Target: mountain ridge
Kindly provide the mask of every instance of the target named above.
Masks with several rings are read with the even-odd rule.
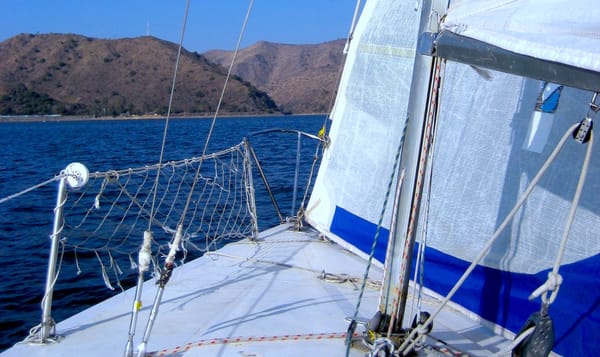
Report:
[[[233,71],[237,75],[269,94],[283,111],[296,113],[317,112],[329,112],[333,101],[343,59],[343,47],[346,40],[335,40],[319,44],[301,45],[283,44],[261,41],[239,51]],[[233,51],[225,51],[216,50],[203,53],[206,57],[216,63],[223,65],[230,63],[233,55]]]
[[[176,44],[149,36],[111,40],[94,38],[73,34],[20,34],[0,43],[0,115],[44,115],[49,114],[103,116],[142,115],[165,115],[167,110],[177,49]],[[330,53],[340,48],[339,41],[317,45],[290,45],[262,42],[241,50],[222,104],[221,113],[227,115],[294,113],[298,114],[328,111],[331,98],[335,87],[334,73],[338,73],[341,65],[341,49],[338,57],[331,55],[328,60],[320,60],[318,53]],[[211,51],[201,54],[183,49],[171,113],[182,115],[211,115],[216,108],[227,72],[223,65],[233,52]],[[308,63],[316,57],[319,66]]]

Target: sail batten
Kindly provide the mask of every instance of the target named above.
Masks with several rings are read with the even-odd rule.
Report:
[[[413,59],[417,51],[413,48],[408,48],[388,46],[372,44],[362,44],[358,46],[357,51],[361,53],[365,53],[380,55],[385,55],[401,57]]]

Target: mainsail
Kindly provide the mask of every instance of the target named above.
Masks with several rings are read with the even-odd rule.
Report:
[[[479,252],[512,208],[567,129],[586,115],[590,93],[568,88],[563,91],[547,143],[540,154],[522,148],[540,87],[539,82],[492,71],[488,81],[470,66],[449,63],[447,67],[434,160],[428,219],[426,223],[427,245],[425,272],[426,286],[445,294]],[[514,219],[455,297],[455,301],[484,318],[516,332],[532,312],[540,309],[539,301],[528,301],[528,295],[545,282],[559,251],[560,240],[567,218],[586,148],[573,142],[566,145]],[[600,244],[596,238],[596,228],[600,223],[600,207],[594,197],[600,184],[593,176],[600,169],[599,150],[594,148],[595,157],[571,231],[561,270],[564,282],[550,311],[555,320],[557,339],[556,351],[564,353],[582,348],[582,340],[595,340],[588,336],[598,332],[598,302],[600,298],[597,279],[600,266]]]
[[[598,11],[589,1],[561,2],[524,1],[457,1],[450,8],[442,29],[460,37],[466,49],[474,52],[473,61],[449,51],[448,58],[464,61],[466,65],[448,61],[445,74],[427,221],[420,224],[426,225],[427,243],[425,284],[444,295],[474,258],[508,214],[568,129],[586,117],[595,117],[592,92],[566,87],[554,93],[553,103],[543,103],[547,81],[558,81],[578,88],[599,90],[600,50]],[[532,312],[540,311],[540,299],[528,300],[529,295],[547,281],[561,251],[561,237],[570,218],[569,214],[587,147],[570,140],[561,151],[511,222],[453,299],[484,319],[517,333]],[[593,150],[587,179],[569,233],[559,272],[563,280],[555,300],[548,309],[553,319],[556,339],[553,351],[568,355],[585,355],[591,351],[590,344],[599,339],[600,321],[598,273],[600,269],[600,245],[596,236],[596,228],[600,222],[600,205],[594,197],[600,186],[594,175],[600,170],[597,145]],[[530,149],[530,139],[542,127],[545,132],[535,151]],[[536,115],[536,110],[550,109],[553,118]],[[478,65],[520,75],[525,77],[482,69]]]
[[[416,45],[418,23],[420,15],[413,3],[388,0],[379,0],[366,3],[351,42],[339,91],[333,112],[330,134],[331,142],[324,156],[310,201],[307,207],[307,221],[341,243],[357,247],[360,252],[369,252],[381,213],[386,192],[389,188],[390,177],[393,173],[392,164],[400,146],[407,118],[406,112]],[[386,208],[375,256],[379,261],[383,261],[392,211],[390,199]]]
[[[444,66],[431,172],[430,186],[426,187],[420,218],[418,243],[425,244],[425,286],[443,295],[449,291],[493,235],[569,128],[587,116],[595,116],[596,107],[589,105],[593,91],[600,91],[600,27],[598,7],[588,1],[578,0],[570,3],[539,1],[454,1],[446,15],[433,13],[428,16],[443,19],[440,33],[433,29],[434,48],[430,53],[448,59]],[[367,4],[351,45],[337,101],[332,116],[331,145],[326,152],[307,212],[309,222],[330,236],[369,254],[382,205],[389,187],[392,163],[402,139],[407,115],[418,15],[411,6],[390,1],[372,1]],[[484,319],[516,334],[532,313],[541,309],[539,299],[530,301],[528,296],[546,281],[559,255],[561,236],[569,219],[569,213],[587,146],[568,141],[520,210],[452,300]],[[548,312],[555,322],[556,341],[554,351],[563,354],[584,355],[590,351],[590,344],[600,339],[600,285],[600,246],[595,232],[600,223],[600,205],[595,197],[600,185],[595,176],[600,170],[597,145],[593,150],[588,177],[568,236],[569,240],[559,270],[564,282]],[[383,221],[384,233],[380,237],[374,256],[383,261],[392,209],[387,207]],[[554,103],[543,105],[545,88],[561,88],[551,96]],[[400,207],[400,215],[410,213],[408,207]],[[537,108],[547,110],[547,115],[535,114]],[[571,86],[563,87],[549,82]]]

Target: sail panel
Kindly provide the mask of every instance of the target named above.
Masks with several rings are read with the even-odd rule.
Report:
[[[536,150],[530,150],[524,145],[531,133],[539,98],[546,86],[538,81],[503,73],[484,70],[463,64],[447,62],[435,147],[428,215],[419,222],[427,227],[427,248],[425,268],[426,285],[444,295],[479,253],[511,210],[551,153],[567,129],[587,115],[592,93],[566,87],[560,93],[555,111],[547,113],[542,119],[551,121],[545,130],[549,130],[545,144]],[[545,282],[557,257],[561,239],[587,147],[569,139],[566,144],[525,203],[453,300],[488,320],[517,332],[531,313],[540,309],[540,299],[530,303],[526,297]],[[597,282],[600,271],[600,242],[597,238],[597,228],[600,224],[600,205],[595,197],[600,188],[600,181],[595,179],[600,172],[600,146],[595,145],[586,183],[570,234],[560,273],[565,278],[556,301],[550,308],[550,315],[554,318],[557,341],[555,351],[562,354],[583,355],[589,343],[582,343],[582,335],[591,341],[600,339],[600,287]]]
[[[415,53],[418,23],[420,14],[412,3],[387,0],[379,0],[366,3],[351,42],[338,94],[331,119],[330,144],[323,156],[321,165],[307,209],[307,221],[333,239],[347,246],[361,247],[356,252],[369,253],[375,230],[380,219],[384,200],[393,170],[393,162],[398,150],[405,124],[412,70]],[[393,199],[390,198],[383,219],[384,233],[389,230]],[[377,257],[382,260],[383,256],[378,253]],[[395,182],[390,190],[393,194]],[[378,249],[386,249],[380,244]]]
[[[448,234],[455,239],[448,246],[452,254],[464,260],[470,260],[482,247],[512,208],[523,191],[540,169],[567,129],[587,115],[591,93],[566,87],[560,97],[547,143],[540,153],[527,150],[523,147],[542,86],[540,82],[498,72],[488,72],[489,80],[472,67],[455,63],[447,63],[436,143],[429,228],[433,241],[446,244]],[[554,261],[579,175],[586,147],[570,140],[543,177],[512,224],[507,231],[504,245],[493,248],[484,264],[493,267],[531,274],[551,267]],[[600,149],[596,144],[582,199],[572,229],[572,239],[563,259],[565,263],[575,262],[600,252],[600,241],[591,239],[579,239],[576,237],[593,237],[596,226],[600,225],[600,206],[594,199],[594,192],[600,192],[600,181],[593,179],[600,170]]]
[[[556,108],[542,114],[535,108],[546,85],[540,81],[448,61],[445,70],[433,164],[433,176],[427,204],[423,203],[418,231],[426,231],[425,285],[441,294],[446,294],[491,237],[542,165],[566,129],[586,116],[591,93],[566,87],[560,93]],[[307,210],[307,221],[331,238],[363,255],[369,254],[383,205],[395,155],[405,127],[416,34],[419,15],[409,3],[384,0],[367,2],[351,44],[331,122],[331,143],[325,153]],[[554,262],[586,147],[569,142],[522,208],[453,300],[483,318],[516,333],[532,312],[540,310],[539,299],[529,302],[528,295],[543,283]],[[600,146],[596,145],[583,196],[578,209],[560,272],[564,278],[563,286],[550,310],[556,325],[556,353],[585,355],[592,341],[600,340],[600,289],[597,282],[600,274],[600,241],[595,240],[594,227],[600,226],[600,207],[593,194],[600,191],[600,181],[592,179],[600,173]],[[598,72],[600,46],[590,46],[584,27],[579,34],[570,34],[570,27],[546,29],[537,34],[515,11],[516,21],[508,20],[504,25],[494,19],[470,21],[469,16],[488,12],[509,19],[514,6],[525,8],[540,1],[484,1],[455,1],[442,29],[469,37],[471,30],[483,25],[488,38],[474,38],[513,52],[589,71]],[[383,259],[392,208],[391,198],[383,218],[383,226],[375,253],[376,259]],[[531,45],[541,33],[556,38]],[[505,43],[495,42],[496,31],[507,32],[497,38]],[[588,24],[587,30],[596,31],[597,24]],[[587,46],[572,46],[583,39]],[[576,42],[569,41],[571,35],[580,37]],[[543,15],[536,26],[544,27]],[[554,48],[547,53],[547,42]],[[580,9],[580,0],[572,6]]]

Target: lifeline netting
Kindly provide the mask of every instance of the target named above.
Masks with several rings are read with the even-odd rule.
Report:
[[[81,269],[79,262],[82,256],[91,257],[95,256],[100,264],[105,284],[112,289],[108,272],[114,272],[118,285],[118,276],[122,274],[121,264],[128,259],[132,268],[136,268],[137,254],[150,221],[153,234],[152,252],[155,266],[159,265],[168,251],[168,246],[178,225],[182,223],[183,231],[181,259],[185,259],[189,252],[201,253],[219,246],[228,240],[250,237],[257,232],[254,198],[250,166],[245,144],[241,143],[229,149],[201,157],[125,170],[92,173],[87,184],[81,190],[70,190],[64,206],[64,225],[60,237],[66,250],[73,250],[77,270]],[[157,194],[153,192],[156,181]]]

